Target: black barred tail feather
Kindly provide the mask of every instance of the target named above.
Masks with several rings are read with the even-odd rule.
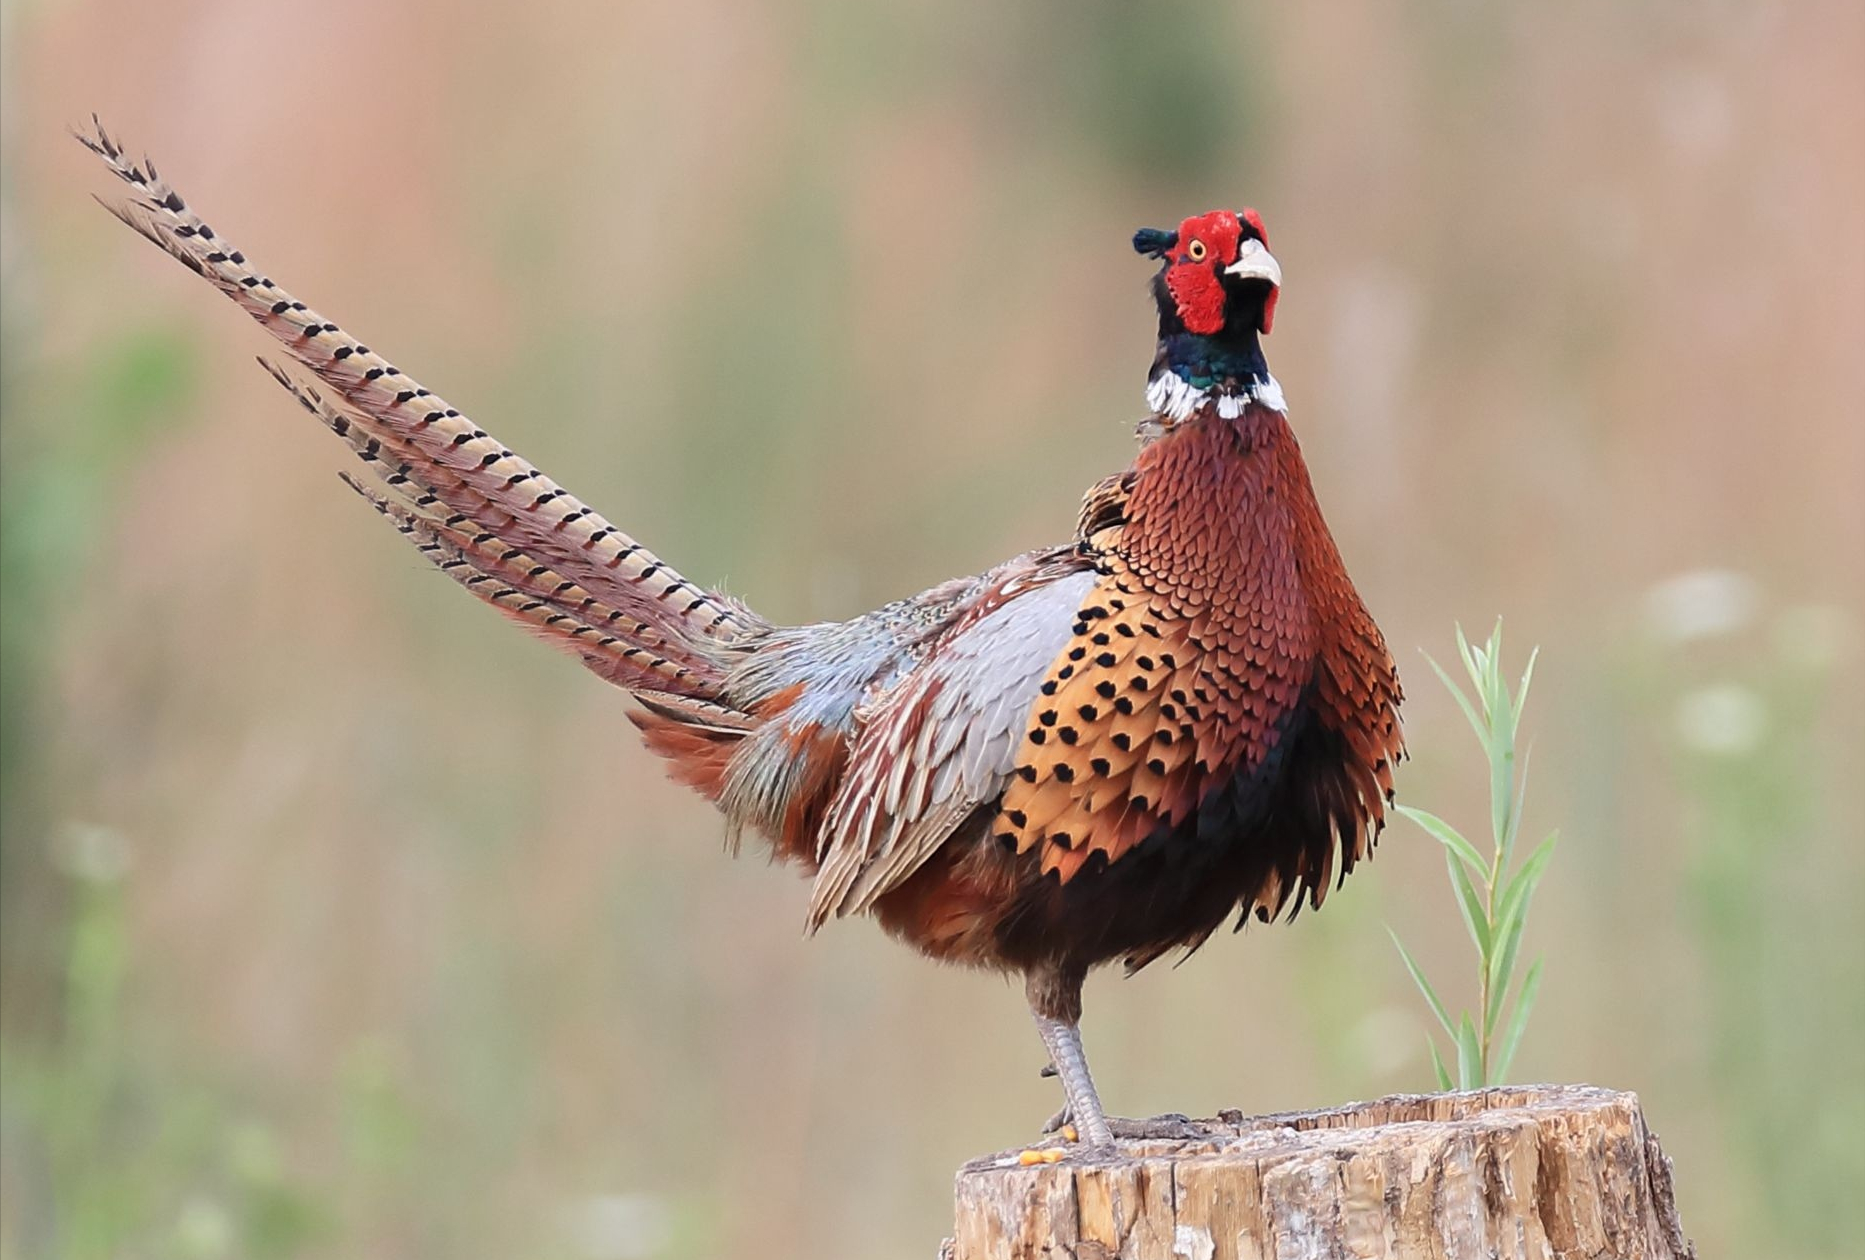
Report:
[[[679,654],[662,654],[664,641],[655,630],[602,605],[580,587],[514,547],[506,547],[487,535],[469,535],[419,514],[347,472],[338,475],[387,519],[438,568],[487,603],[551,641],[576,652],[596,674],[631,690],[680,694],[697,688],[711,689],[704,672],[685,664]]]
[[[694,653],[662,631],[603,603],[577,582],[561,575],[520,548],[502,542],[511,531],[480,527],[480,515],[500,513],[495,504],[475,516],[448,511],[448,503],[472,501],[476,493],[442,469],[424,469],[394,437],[378,437],[311,388],[300,385],[263,357],[259,363],[307,410],[348,445],[379,477],[375,486],[346,473],[339,474],[439,568],[485,601],[533,629],[545,638],[576,652],[598,675],[630,689],[683,694],[697,690],[709,693],[719,682],[719,665],[711,655]]]
[[[102,201],[112,213],[233,299],[335,395],[329,400],[261,359],[268,371],[379,475],[382,489],[345,478],[441,568],[480,597],[582,657],[593,670],[620,685],[698,709],[678,710],[704,722],[731,713],[714,702],[736,650],[767,632],[769,624],[732,598],[696,586],[413,379],[274,283],[194,213],[147,159],[136,164],[94,116],[94,132],[76,136],[138,194],[125,202]]]

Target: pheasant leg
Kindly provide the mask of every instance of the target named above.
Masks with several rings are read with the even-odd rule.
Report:
[[[1035,1020],[1040,1035],[1048,1048],[1064,1089],[1066,1104],[1064,1113],[1077,1127],[1085,1143],[1092,1148],[1112,1144],[1113,1137],[1089,1071],[1083,1048],[1078,1024],[1036,1015]]]
[[[1083,972],[1073,969],[1057,968],[1031,972],[1026,980],[1026,994],[1039,1035],[1049,1053],[1051,1065],[1064,1087],[1065,1115],[1076,1127],[1088,1147],[1106,1147],[1114,1140],[1089,1071],[1079,1029]]]

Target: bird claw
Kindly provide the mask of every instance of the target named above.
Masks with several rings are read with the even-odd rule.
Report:
[[[1129,1119],[1114,1117],[1108,1119],[1109,1128],[1117,1138],[1129,1140],[1182,1140],[1197,1136],[1199,1130],[1189,1117],[1179,1113],[1167,1113],[1144,1119]]]
[[[1050,1127],[1045,1128],[1044,1132],[1045,1136],[1053,1136],[1069,1143],[1078,1143],[1080,1139],[1080,1134],[1075,1124],[1065,1119],[1057,1123],[1057,1118],[1051,1118]]]
[[[1114,1138],[1121,1140],[1184,1140],[1197,1136],[1199,1130],[1190,1118],[1180,1113],[1167,1113],[1144,1119],[1134,1119],[1107,1116],[1107,1125]],[[1058,1135],[1070,1142],[1079,1142],[1080,1138],[1069,1108],[1065,1107],[1049,1118],[1041,1130],[1043,1136]]]

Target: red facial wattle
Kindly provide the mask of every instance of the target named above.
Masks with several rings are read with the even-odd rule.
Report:
[[[1187,330],[1197,335],[1215,335],[1223,330],[1226,295],[1214,267],[1207,263],[1184,262],[1170,266],[1165,275],[1166,284],[1175,302],[1178,313]]]
[[[1260,216],[1252,209],[1245,209],[1240,215],[1227,211],[1216,211],[1184,220],[1177,233],[1164,279],[1186,330],[1199,335],[1216,335],[1224,329],[1227,297],[1220,272],[1236,259],[1245,234],[1244,224],[1267,246],[1266,232]],[[1257,328],[1264,334],[1270,333],[1279,290],[1272,285],[1264,304]]]

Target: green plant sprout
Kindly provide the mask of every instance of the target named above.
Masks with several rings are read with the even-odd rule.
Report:
[[[1528,769],[1526,753],[1517,758],[1518,729],[1539,649],[1532,652],[1513,695],[1502,669],[1502,626],[1499,620],[1484,646],[1472,645],[1458,626],[1457,647],[1474,692],[1474,699],[1428,653],[1425,657],[1458,704],[1485,751],[1489,772],[1491,848],[1486,855],[1440,816],[1400,804],[1396,809],[1442,845],[1455,900],[1478,957],[1479,1009],[1475,1018],[1465,1009],[1454,1021],[1424,972],[1396,934],[1388,929],[1407,969],[1455,1050],[1456,1072],[1454,1080],[1433,1038],[1428,1043],[1439,1088],[1476,1089],[1505,1080],[1539,990],[1543,962],[1538,957],[1528,968],[1510,1009],[1509,993],[1532,897],[1553,853],[1558,832],[1549,834],[1517,869],[1513,866]]]

